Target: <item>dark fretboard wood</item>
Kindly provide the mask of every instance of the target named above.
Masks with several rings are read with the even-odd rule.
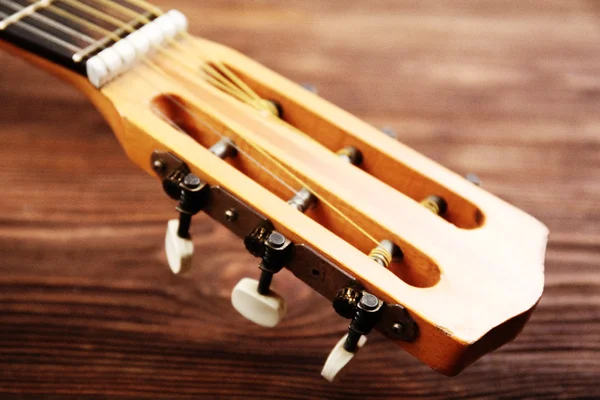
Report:
[[[75,16],[93,24],[98,27],[119,37],[124,37],[129,33],[127,29],[137,29],[142,26],[144,19],[153,20],[156,16],[149,12],[122,1],[112,1],[114,7],[107,6],[102,3],[81,1],[80,3],[106,15],[124,22],[122,26],[118,26],[84,10],[59,2],[55,2],[46,7],[38,8],[36,12],[21,19],[0,30],[0,39],[10,43],[51,61],[57,64],[85,75],[86,70],[85,61],[114,42],[110,37],[90,28],[77,20],[71,19],[62,13],[53,12],[57,9]],[[0,20],[16,13],[35,2],[24,0],[0,0]],[[118,6],[125,7],[140,15],[140,20],[135,20],[129,15],[124,14]],[[73,59],[79,50],[89,49],[81,59]]]

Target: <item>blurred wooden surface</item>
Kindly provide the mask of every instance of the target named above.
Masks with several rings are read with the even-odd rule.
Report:
[[[375,334],[342,382],[328,385],[318,375],[325,356],[347,326],[322,299],[287,274],[277,277],[276,286],[287,292],[290,314],[281,327],[268,331],[242,321],[229,304],[229,292],[240,276],[257,274],[256,264],[228,232],[201,216],[194,225],[198,256],[190,277],[173,277],[165,264],[162,246],[166,220],[176,214],[156,182],[130,165],[103,120],[83,98],[71,89],[18,60],[0,55],[0,399],[37,398],[284,398],[289,399],[534,397],[539,398],[600,398],[600,7],[594,0],[502,1],[304,1],[180,0],[161,3],[182,10],[194,21],[192,32],[237,48],[293,80],[317,84],[321,95],[375,125],[393,127],[404,142],[459,173],[478,172],[488,190],[535,215],[550,227],[545,294],[529,325],[516,341],[489,355],[452,380],[435,373]]]

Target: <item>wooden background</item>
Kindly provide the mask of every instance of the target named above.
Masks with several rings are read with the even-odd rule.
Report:
[[[256,262],[245,254],[241,243],[222,228],[201,216],[194,227],[198,256],[190,277],[175,277],[167,270],[162,247],[166,219],[175,216],[173,204],[165,198],[158,183],[130,165],[103,120],[76,91],[6,54],[0,54],[0,390],[1,399],[40,398],[237,398],[334,399],[522,397],[535,398],[600,398],[600,4],[594,0],[434,1],[411,0],[305,1],[180,0],[161,3],[182,10],[194,21],[192,32],[232,46],[298,82],[314,82],[321,95],[375,125],[393,127],[404,142],[459,173],[477,172],[488,190],[535,215],[550,227],[545,296],[519,339],[483,359],[454,379],[442,377],[375,334],[342,382],[327,385],[318,374],[328,352],[347,326],[322,299],[285,273],[277,277],[276,285],[288,292],[290,315],[277,330],[260,329],[241,319],[230,307],[229,292],[240,276],[257,274]]]

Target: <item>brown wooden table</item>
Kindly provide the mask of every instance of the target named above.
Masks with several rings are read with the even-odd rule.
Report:
[[[193,226],[199,256],[189,277],[175,277],[167,269],[163,252],[165,221],[176,213],[156,182],[129,163],[104,121],[84,99],[70,88],[18,60],[0,54],[0,398],[208,398],[284,398],[289,399],[534,397],[539,398],[600,398],[600,7],[596,1],[570,0],[459,1],[385,0],[353,1],[303,1],[181,0],[161,3],[182,10],[193,20],[192,32],[232,46],[294,80],[316,84],[321,95],[375,125],[394,127],[402,141],[461,174],[478,172],[488,190],[536,216],[550,227],[545,294],[531,321],[516,341],[482,359],[456,378],[442,377],[375,334],[341,383],[326,384],[318,374],[326,355],[347,326],[324,300],[284,272],[275,283],[287,293],[290,314],[277,330],[260,329],[243,320],[230,306],[229,291],[241,276],[256,275],[256,263],[230,233],[202,216]]]

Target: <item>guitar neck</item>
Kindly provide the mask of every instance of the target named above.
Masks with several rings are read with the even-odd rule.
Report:
[[[137,0],[131,0],[119,2],[99,0],[93,6],[73,0],[0,0],[0,40],[76,73],[90,78],[96,87],[100,87],[115,75],[110,73],[111,68],[125,70],[124,59],[128,55],[148,52],[152,46],[150,37],[164,39],[168,27],[163,19],[160,24],[152,23],[159,17],[160,9]],[[136,41],[131,43],[120,40],[137,32]],[[98,78],[98,69],[103,70],[108,69],[106,78]],[[122,42],[118,51],[109,50],[116,42]],[[140,31],[143,26],[146,32],[142,35]],[[179,20],[177,23],[186,25]],[[130,44],[128,49],[124,44]]]

